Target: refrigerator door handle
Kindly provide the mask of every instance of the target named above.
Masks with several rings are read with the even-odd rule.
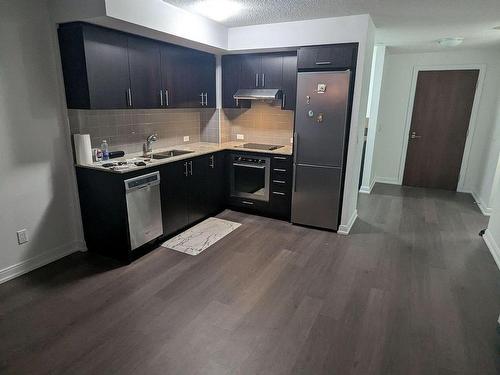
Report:
[[[293,165],[293,174],[292,178],[293,192],[296,192],[296,178],[297,166],[296,168],[297,160],[297,152],[298,136],[297,132],[294,132],[293,139],[294,160]]]
[[[297,161],[298,142],[298,136],[297,132],[294,132],[293,137],[293,143],[294,163],[298,162]]]

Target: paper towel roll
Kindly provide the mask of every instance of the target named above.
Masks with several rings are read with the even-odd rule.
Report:
[[[74,140],[75,152],[76,164],[92,164],[93,160],[92,159],[92,152],[90,136],[89,134],[74,134],[73,136]]]

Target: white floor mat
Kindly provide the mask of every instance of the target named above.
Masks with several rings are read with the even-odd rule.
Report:
[[[239,227],[242,224],[221,219],[211,217],[198,224],[163,243],[162,246],[164,247],[191,255],[197,255]]]

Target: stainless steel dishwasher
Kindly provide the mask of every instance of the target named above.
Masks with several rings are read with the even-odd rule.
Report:
[[[159,172],[154,172],[148,174],[125,180],[126,198],[131,249],[136,249],[142,245],[161,236],[163,233],[160,191],[160,177]]]

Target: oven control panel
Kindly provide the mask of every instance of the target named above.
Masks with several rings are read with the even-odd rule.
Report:
[[[264,164],[266,163],[266,159],[257,158],[244,156],[234,156],[233,160],[239,162],[249,163],[256,164]]]

